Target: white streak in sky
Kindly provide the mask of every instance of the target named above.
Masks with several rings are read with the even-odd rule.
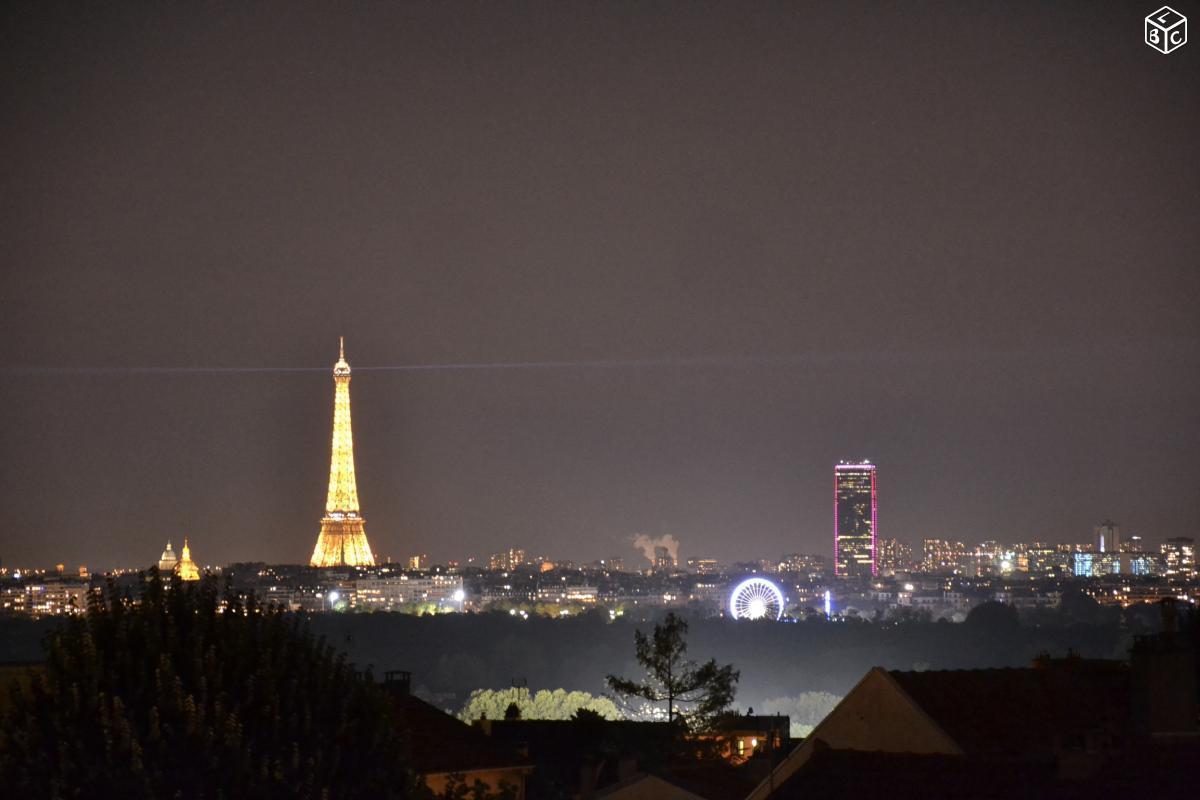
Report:
[[[537,361],[457,362],[415,364],[352,366],[354,372],[400,372],[617,369],[779,367],[831,365],[868,362],[886,365],[895,363],[978,362],[1001,360],[1040,360],[1101,354],[1114,355],[1170,355],[1171,351],[1193,352],[1200,344],[1192,339],[1155,343],[1139,343],[1124,347],[1079,346],[1067,345],[1014,349],[939,349],[760,355],[655,357],[628,359],[553,360]],[[186,367],[150,366],[62,367],[40,366],[14,366],[0,368],[0,376],[99,376],[330,372],[332,366],[198,366]]]

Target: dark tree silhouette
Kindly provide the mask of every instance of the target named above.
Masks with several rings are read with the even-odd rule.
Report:
[[[388,697],[322,641],[315,640],[295,617],[227,592],[223,602],[214,579],[165,585],[155,569],[144,579],[137,604],[110,584],[105,598],[94,598],[85,616],[68,618],[48,637],[46,664],[27,691],[14,690],[4,719],[0,720],[0,779],[9,797],[65,798],[96,794],[129,798],[282,798],[409,797],[414,791]]]
[[[713,658],[701,665],[685,659],[687,646],[685,637],[688,629],[687,623],[673,612],[667,614],[662,623],[655,626],[652,637],[640,631],[635,632],[636,657],[647,673],[646,680],[640,682],[611,675],[606,680],[612,690],[628,698],[640,698],[654,703],[666,701],[669,723],[681,716],[698,730],[710,727],[719,715],[730,706],[734,698],[739,674],[731,665],[719,666]]]
[[[976,606],[969,611],[963,624],[969,629],[983,630],[990,633],[1009,632],[1017,631],[1020,626],[1019,613],[1011,606],[995,601],[987,601]]]
[[[1061,615],[1072,622],[1086,624],[1099,624],[1106,615],[1105,609],[1098,604],[1093,598],[1078,590],[1070,590],[1064,592],[1061,597],[1060,606]]]

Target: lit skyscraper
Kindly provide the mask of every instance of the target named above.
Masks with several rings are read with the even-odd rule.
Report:
[[[883,538],[876,541],[876,551],[875,556],[876,570],[886,575],[893,575],[897,572],[904,572],[911,569],[912,551],[908,545],[894,538]]]
[[[1166,575],[1190,578],[1195,574],[1195,542],[1193,538],[1187,537],[1167,538],[1160,549]]]
[[[1112,520],[1107,520],[1094,528],[1094,546],[1095,552],[1116,552],[1120,551],[1120,529]]]
[[[876,468],[872,463],[841,463],[835,467],[835,574],[841,577],[872,576],[877,573],[876,552],[877,517]]]

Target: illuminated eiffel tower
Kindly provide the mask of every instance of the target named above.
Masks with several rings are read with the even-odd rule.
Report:
[[[317,567],[354,566],[372,566],[375,562],[364,529],[364,519],[360,517],[355,475],[349,389],[351,370],[344,357],[344,343],[339,337],[339,358],[333,369],[335,390],[331,464],[325,515],[322,519],[318,539],[309,565]]]

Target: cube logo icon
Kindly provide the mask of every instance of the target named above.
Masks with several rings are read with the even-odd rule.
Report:
[[[1187,19],[1182,14],[1165,5],[1145,18],[1145,43],[1164,54],[1173,52],[1187,42]]]

